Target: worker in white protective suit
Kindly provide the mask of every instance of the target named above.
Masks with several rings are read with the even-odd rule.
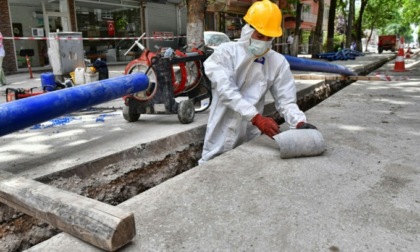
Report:
[[[275,101],[276,109],[289,125],[291,129],[317,128],[306,122],[305,115],[296,104],[296,89],[294,79],[288,63],[284,57],[271,49],[273,38],[282,36],[281,21],[281,12],[277,5],[267,0],[254,2],[243,19],[248,23],[243,27],[240,40],[236,42],[229,42],[219,45],[204,63],[206,76],[211,80],[213,98],[210,110],[202,155],[199,165],[258,136],[262,133],[270,137],[280,133],[279,125],[271,118],[262,115],[266,92],[270,91]]]

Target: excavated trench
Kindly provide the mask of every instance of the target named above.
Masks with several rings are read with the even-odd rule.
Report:
[[[201,153],[205,129],[205,125],[185,132],[135,147],[112,155],[105,158],[80,165],[58,173],[48,175],[37,180],[43,183],[65,190],[69,191],[113,205],[117,205],[171,178],[196,166]],[[0,203],[0,251],[21,251],[29,248],[59,233],[58,229]],[[331,81],[331,80],[298,92],[298,104],[303,112],[315,106],[354,81]],[[268,104],[265,108],[266,114],[273,117],[279,124],[284,122],[274,109],[274,104]],[[383,62],[359,72],[359,75],[366,75],[387,62]]]

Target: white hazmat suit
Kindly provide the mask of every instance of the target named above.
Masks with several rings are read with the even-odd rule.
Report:
[[[306,122],[305,114],[299,109],[296,103],[296,89],[294,79],[289,64],[281,54],[271,50],[260,58],[256,58],[248,49],[250,38],[254,30],[249,25],[245,25],[242,30],[241,37],[238,42],[230,42],[219,45],[211,56],[204,62],[205,72],[212,84],[213,99],[211,104],[202,155],[199,165],[252,139],[261,134],[260,130],[251,123],[251,119],[259,113],[263,113],[266,92],[270,91],[275,101],[276,109],[289,125],[294,129],[299,122]]]

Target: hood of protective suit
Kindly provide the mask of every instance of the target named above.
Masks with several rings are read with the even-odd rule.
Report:
[[[252,35],[255,30],[256,29],[250,28],[252,27],[248,24],[247,24],[242,27],[240,39],[239,38],[238,42],[250,41],[248,40],[250,39]]]
[[[244,42],[248,43],[248,45],[252,47],[252,41],[251,37],[255,29],[253,28],[248,24],[247,24],[243,26],[241,32],[241,36],[239,40],[238,39],[238,43],[244,43]],[[270,47],[268,47],[266,48],[264,53],[261,52],[256,54],[251,50],[250,52],[255,55],[255,56],[260,57],[266,54],[271,48],[271,44]],[[270,43],[272,42],[271,40]],[[259,54],[261,55],[256,55]],[[268,50],[266,50],[267,48]]]

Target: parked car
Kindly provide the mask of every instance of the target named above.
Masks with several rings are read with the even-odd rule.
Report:
[[[116,44],[115,48],[117,61],[129,61],[133,59],[138,57],[140,54],[141,53],[139,48],[136,46],[127,54],[129,55],[124,55],[130,47],[134,44],[135,40],[133,39],[122,39]]]
[[[139,47],[134,47],[128,55],[124,55],[127,50],[134,44],[135,39],[122,39],[116,44],[114,48],[103,51],[103,55],[106,55],[107,62],[122,61],[129,61],[133,59],[138,57],[141,53]],[[211,51],[216,47],[222,43],[229,42],[230,40],[228,36],[224,33],[215,31],[204,31],[204,43],[207,48]],[[179,42],[179,49],[186,45],[186,39],[184,36]]]
[[[128,50],[134,43],[136,39],[127,38],[129,39],[122,39],[118,41],[115,45],[116,46],[111,46],[111,48],[104,49],[100,51],[101,55],[101,58],[105,60],[109,63],[109,62],[124,61],[129,61],[134,59],[138,57],[141,53],[140,49],[138,47],[134,47],[127,55],[124,55]]]
[[[412,49],[416,49],[417,47],[417,43],[415,42],[411,42],[409,45],[410,48]]]
[[[376,53],[377,51],[377,45],[375,44],[370,43],[368,46],[367,50],[368,52],[372,52]]]
[[[209,48],[213,49],[218,46],[222,43],[229,42],[230,40],[228,36],[224,33],[223,32],[211,31],[205,31],[204,34],[204,45]],[[181,48],[185,46],[186,44],[186,39],[185,34],[182,39],[179,40],[179,44],[178,47]]]

